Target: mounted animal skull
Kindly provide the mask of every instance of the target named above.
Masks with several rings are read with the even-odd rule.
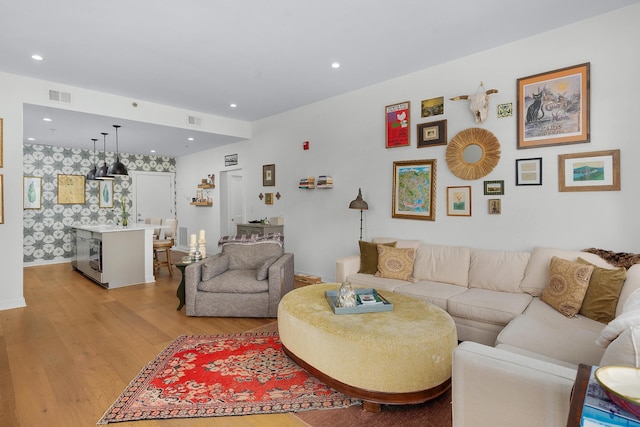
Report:
[[[482,123],[486,120],[488,111],[489,101],[489,94],[498,93],[498,89],[491,89],[486,91],[482,82],[481,83],[476,93],[472,95],[462,95],[449,99],[453,101],[467,99],[469,100],[469,107],[475,119],[476,123]]]

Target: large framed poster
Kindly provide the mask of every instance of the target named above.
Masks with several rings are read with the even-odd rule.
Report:
[[[390,148],[406,146],[410,146],[410,101],[400,103],[386,106],[385,108],[386,132],[386,148]]]
[[[517,149],[589,142],[590,138],[590,63],[583,63],[578,65],[521,78],[517,82],[518,101],[517,106],[518,122]]]

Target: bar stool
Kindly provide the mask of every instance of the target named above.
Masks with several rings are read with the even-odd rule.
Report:
[[[168,218],[164,220],[164,239],[154,239],[153,243],[154,263],[154,273],[155,275],[161,266],[166,265],[169,271],[170,276],[173,276],[170,250],[174,245],[174,241],[177,231],[177,219]],[[165,261],[161,261],[158,256],[159,252],[165,252]]]

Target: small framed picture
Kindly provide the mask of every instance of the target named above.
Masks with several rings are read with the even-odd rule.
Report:
[[[447,120],[440,120],[440,121],[418,124],[417,127],[417,147],[422,148],[432,146],[443,145],[447,145]]]
[[[23,176],[23,209],[41,209],[42,193],[42,177],[28,176]]]
[[[516,186],[533,185],[542,185],[542,158],[529,158],[527,159],[516,159]]]
[[[274,193],[265,193],[265,204],[269,205],[273,205],[274,203]]]
[[[620,176],[620,149],[612,150],[579,153],[559,155],[558,160],[559,169],[558,174],[560,192],[597,191],[618,191],[621,189]]]
[[[504,180],[494,180],[492,181],[484,181],[484,195],[504,195]]]
[[[501,214],[501,199],[489,199],[488,202],[489,210],[489,214]]]
[[[113,180],[99,180],[99,208],[114,208],[113,195]]]
[[[426,118],[424,117],[429,117],[437,115],[441,115],[444,114],[444,97],[443,96],[439,97],[433,98],[421,101],[421,117]]]
[[[275,176],[275,164],[270,164],[268,165],[263,165],[263,186],[274,186],[276,185]]]
[[[225,166],[234,166],[238,164],[238,155],[237,153],[235,154],[225,155]]]
[[[386,148],[392,148],[406,146],[410,146],[410,100],[396,104],[385,106],[386,134]]]
[[[471,186],[455,186],[451,187],[447,187],[447,216],[471,216]]]

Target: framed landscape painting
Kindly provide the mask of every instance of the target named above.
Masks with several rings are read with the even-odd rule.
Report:
[[[621,189],[620,176],[620,149],[559,155],[558,160],[559,174],[559,192],[598,191],[618,191]]]
[[[393,163],[392,218],[400,218],[435,221],[436,173],[436,159],[422,160],[397,161]]]
[[[567,144],[589,142],[590,138],[590,63],[586,63],[517,79],[517,126],[518,130],[517,141],[517,149]]]

